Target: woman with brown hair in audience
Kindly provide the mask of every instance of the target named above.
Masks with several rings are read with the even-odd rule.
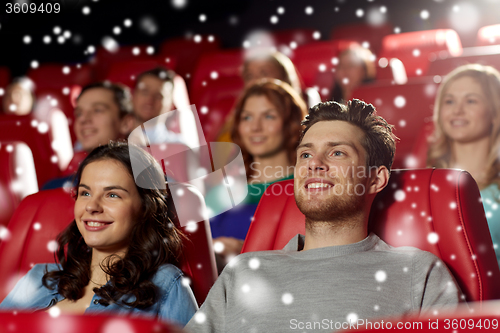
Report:
[[[284,82],[276,79],[261,79],[248,86],[236,104],[231,135],[231,140],[241,148],[245,166],[248,183],[248,196],[241,205],[211,219],[212,235],[216,242],[221,242],[224,246],[223,254],[227,256],[239,254],[253,215],[260,198],[268,186],[276,181],[293,178],[293,170],[296,158],[296,151],[301,129],[300,123],[308,112],[305,104],[299,95],[291,86]],[[209,198],[218,198],[217,191],[226,191],[222,188],[215,188],[209,195],[208,206],[214,211],[220,211],[216,201]]]
[[[136,146],[111,142],[92,151],[81,164],[77,173],[77,190],[73,221],[58,237],[57,264],[36,264],[18,283],[0,305],[0,309],[46,311],[56,306],[62,313],[83,314],[117,314],[160,318],[184,326],[198,308],[190,287],[182,283],[182,272],[174,265],[180,256],[182,236],[173,224],[174,212],[170,204],[162,169],[152,156]],[[134,175],[133,169],[143,171]]]
[[[289,84],[297,93],[300,98],[305,102],[306,106],[312,106],[322,101],[316,89],[308,88],[303,92],[297,71],[293,63],[287,56],[280,52],[257,48],[257,49],[248,52],[245,57],[242,72],[242,77],[246,88],[257,80],[267,78],[274,78]],[[231,130],[234,126],[232,122],[234,119],[234,109],[227,119],[222,129],[219,133],[217,141],[230,142]]]
[[[475,64],[461,66],[454,70],[446,76],[439,88],[435,103],[433,117],[435,128],[428,154],[427,163],[429,167],[463,169],[469,172],[478,184],[480,191],[497,258],[500,259],[500,187],[500,73],[492,67]]]

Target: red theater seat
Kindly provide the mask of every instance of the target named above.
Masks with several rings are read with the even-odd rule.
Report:
[[[372,207],[369,228],[391,246],[412,246],[433,253],[444,261],[456,279],[468,301],[481,301],[500,298],[499,270],[478,188],[470,174],[461,170],[441,169],[420,169],[416,170],[392,170],[390,181],[386,188],[377,195]],[[305,234],[305,216],[298,210],[293,193],[293,180],[276,182],[268,188],[261,199],[248,232],[242,252],[282,249],[292,237],[298,233]],[[431,240],[430,235],[438,241]]]
[[[188,79],[187,74],[191,77],[194,75],[193,71],[200,57],[204,54],[218,50],[220,46],[220,40],[215,36],[200,35],[196,37],[194,36],[187,38],[177,38],[169,39],[161,44],[159,53],[159,57],[165,61],[168,59],[175,59],[176,61],[174,66],[166,65],[175,70],[180,75],[187,79]]]
[[[437,89],[437,85],[431,78],[425,77],[420,78],[413,78],[403,85],[393,85],[381,82],[377,84],[363,86],[354,91],[353,98],[360,99],[375,106],[378,114],[387,120],[390,124],[395,125],[395,135],[400,139],[396,145],[396,154],[393,168],[411,168],[415,167],[415,162],[412,158],[411,154],[415,138],[424,124],[432,117],[434,100]]]
[[[49,243],[55,240],[58,233],[62,231],[74,218],[74,200],[69,193],[62,189],[56,189],[38,192],[25,198],[18,207],[8,225],[10,237],[0,243],[0,294],[0,299],[4,298],[13,287],[19,278],[23,275],[36,263],[49,263],[54,262],[54,254],[50,249]],[[183,271],[192,281],[191,287],[199,303],[203,302],[217,276],[212,244],[210,229],[208,221],[198,223],[195,231],[189,228],[181,227],[187,238],[184,242],[184,248],[180,267]]]
[[[475,64],[488,65],[493,67],[500,71],[500,45],[493,45],[489,46],[485,46],[465,48],[464,47],[463,52],[460,56],[443,55],[439,57],[432,57],[429,67],[428,76],[435,75],[445,76],[454,69],[460,66],[470,64]]]
[[[294,53],[293,59],[292,59],[306,87],[318,87],[320,91],[325,88],[330,89],[333,83],[333,76],[332,71],[335,67],[333,62],[335,57],[336,59],[340,52],[346,49],[350,46],[357,43],[351,41],[343,40],[338,40],[334,41],[320,41],[297,47]]]
[[[479,29],[477,34],[476,45],[479,46],[496,45],[500,44],[500,24],[497,24],[493,25],[485,26]]]
[[[28,77],[34,81],[36,90],[49,89],[55,89],[61,91],[65,87],[69,88],[74,84],[83,86],[89,84],[92,80],[92,74],[90,66],[87,64],[81,64],[73,65],[61,64],[47,63],[45,64],[40,64],[38,68],[30,69],[27,74]]]
[[[235,104],[238,97],[244,88],[244,82],[240,76],[222,78],[210,83],[198,100],[197,111],[198,109],[199,116],[207,142],[216,141],[218,135]]]
[[[35,167],[31,151],[27,145],[21,142],[9,142],[4,141],[0,143],[0,227],[7,225],[14,211],[24,197],[38,191],[37,181]]]
[[[127,333],[131,332],[138,333],[181,333],[180,329],[172,324],[151,319],[98,315],[66,315],[52,316],[48,313],[44,312],[26,313],[18,312],[14,313],[10,312],[0,312],[0,332],[5,332],[20,333],[24,332],[37,333],[60,333],[64,332],[81,333],[105,333],[118,332]]]
[[[270,32],[270,34],[274,40],[276,46],[279,51],[283,46],[286,46],[293,49],[292,44],[294,47],[307,44],[312,42],[315,40],[313,36],[315,30],[311,29],[289,29],[291,30],[274,31]]]
[[[460,39],[458,35],[454,30],[448,29],[440,29],[436,30],[419,31],[389,35],[383,38],[382,49],[379,56],[389,60],[393,58],[397,58],[403,62],[408,77],[414,77],[422,75],[426,75],[429,65],[429,57],[431,53],[438,53],[442,55],[448,55],[457,56],[462,53],[462,47]]]
[[[26,143],[32,151],[36,169],[39,189],[48,180],[58,177],[62,169],[66,168],[73,155],[68,126],[66,118],[62,112],[58,110],[52,110],[44,120],[39,120],[30,115],[23,116],[5,115],[0,116],[0,141],[20,141]]]
[[[94,74],[94,81],[99,81],[106,80],[108,76],[110,68],[115,62],[132,61],[159,61],[159,58],[155,55],[155,51],[154,47],[146,45],[127,45],[118,47],[116,51],[112,52],[109,51],[103,47],[98,47],[94,57],[91,61]]]
[[[197,107],[201,107],[198,102],[200,98],[210,86],[214,82],[221,78],[241,76],[241,73],[243,62],[244,51],[240,49],[231,49],[222,51],[214,52],[201,56],[196,67],[192,77],[190,89],[192,101],[196,104]],[[212,73],[216,73],[216,76],[212,76]]]
[[[330,39],[335,40],[350,40],[355,41],[361,44],[365,42],[369,42],[369,49],[378,54],[380,50],[383,38],[388,35],[393,33],[393,25],[385,24],[378,26],[372,26],[365,23],[355,23],[353,24],[347,24],[336,27],[332,29]]]
[[[162,64],[160,61],[155,58],[150,59],[134,60],[126,60],[114,62],[111,64],[109,66],[108,72],[106,76],[106,80],[113,82],[121,83],[126,85],[132,89],[135,87],[135,82],[138,75],[145,71],[153,69],[159,66],[163,66],[168,68],[172,68],[166,64]]]

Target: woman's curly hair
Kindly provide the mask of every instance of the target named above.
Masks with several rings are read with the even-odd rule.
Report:
[[[142,202],[141,210],[142,214],[131,231],[128,250],[123,258],[115,254],[108,256],[101,264],[101,268],[110,278],[110,283],[93,290],[100,299],[100,304],[107,305],[118,302],[123,295],[134,296],[131,302],[122,301],[124,305],[142,309],[152,306],[157,300],[157,288],[151,281],[160,266],[166,263],[177,263],[181,249],[183,236],[173,224],[176,216],[161,167],[152,156],[140,148],[121,142],[112,142],[93,150],[81,164],[76,175],[77,185],[80,182],[83,170],[91,163],[103,160],[112,160],[120,162],[126,169],[134,180]],[[92,249],[87,246],[78,228],[75,219],[65,230],[59,234],[57,240],[59,247],[55,254],[56,260],[62,266],[62,270],[47,272],[42,279],[44,286],[51,289],[57,288],[58,293],[69,300],[75,301],[83,296],[84,290],[90,281]]]

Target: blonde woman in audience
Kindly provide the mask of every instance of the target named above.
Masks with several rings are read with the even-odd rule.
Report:
[[[466,170],[472,175],[479,187],[497,258],[500,259],[500,130],[500,73],[492,67],[475,64],[470,64],[458,68],[448,74],[439,88],[434,109],[434,119],[435,131],[431,139],[427,162],[428,166],[442,168],[457,168]]]

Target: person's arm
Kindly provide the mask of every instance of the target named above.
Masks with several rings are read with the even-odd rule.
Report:
[[[166,289],[160,301],[159,318],[168,322],[174,322],[182,327],[186,325],[198,309],[197,303],[193,293],[188,282],[187,284],[188,279],[183,277],[182,273],[178,272],[171,278],[166,277],[163,279],[165,283],[164,289]]]
[[[454,308],[460,301],[461,295],[461,291],[454,278],[446,266],[439,258],[428,252],[422,252],[414,257],[413,262],[413,299],[415,307],[419,307],[421,313],[447,308]]]
[[[231,291],[228,287],[232,278],[233,270],[226,267],[212,287],[204,303],[185,327],[186,332],[195,333],[220,333],[226,331],[226,312],[228,304],[227,302],[228,296]]]
[[[11,309],[30,309],[38,296],[40,296],[40,289],[44,287],[42,283],[42,278],[45,272],[46,264],[37,264],[30,271],[19,280],[13,289],[0,304],[0,309],[4,310]]]

